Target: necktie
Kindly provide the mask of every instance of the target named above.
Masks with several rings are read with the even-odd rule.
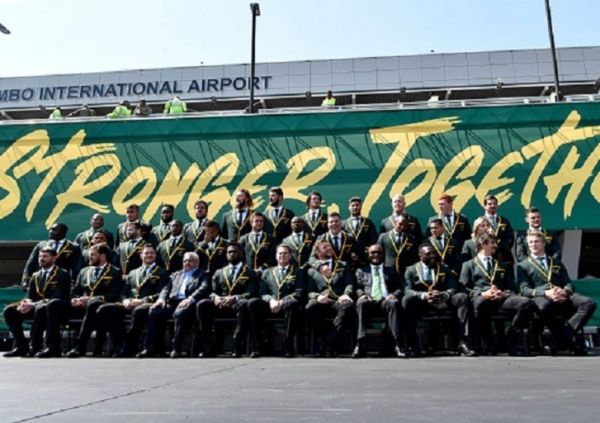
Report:
[[[241,225],[243,221],[243,212],[242,210],[238,210],[237,221],[238,225]]]
[[[431,283],[433,283],[435,279],[434,269],[432,268],[428,268],[428,278]]]
[[[297,233],[296,236],[296,242],[299,246],[302,242],[302,235],[299,233]]]
[[[56,251],[58,251],[58,242],[54,240],[53,240],[51,241],[50,242],[50,247]]]
[[[353,227],[355,231],[358,229],[360,222],[360,218],[355,218],[353,221]]]
[[[444,247],[444,242],[443,237],[438,237],[438,242],[440,246],[441,249],[445,248]]]
[[[545,260],[545,257],[537,257],[537,259],[539,262],[542,268],[546,271],[548,270]]]
[[[337,253],[340,249],[339,238],[338,236],[334,236],[333,239],[334,243],[334,247]]]
[[[255,236],[255,243],[257,246],[260,242],[260,234],[256,233]]]
[[[486,257],[486,268],[488,273],[491,273],[492,269],[491,257]]]
[[[378,301],[382,299],[382,289],[381,285],[380,266],[374,266],[373,279],[373,283],[371,295],[372,299]]]
[[[450,215],[446,215],[445,217],[446,223],[447,221],[447,225],[450,229],[452,226],[452,220]]]
[[[93,279],[95,283],[98,279],[101,269],[100,267],[96,267],[94,271],[94,274]]]
[[[274,219],[278,219],[279,218],[280,210],[279,208],[274,208],[273,211],[273,217]]]
[[[170,244],[171,249],[174,248],[177,242],[178,237],[173,237],[171,240],[171,246]]]
[[[43,272],[42,270],[41,285],[44,286],[45,286],[48,278],[48,274],[49,272],[44,270]]]
[[[281,282],[284,278],[286,273],[286,269],[283,267],[279,267],[279,277]]]
[[[236,278],[237,268],[232,266],[231,271],[231,280],[232,282],[235,281]]]
[[[317,218],[317,211],[312,211],[312,222],[316,222]]]
[[[490,219],[491,222],[493,227],[496,228],[497,224],[497,218],[494,214],[494,216],[491,216]]]

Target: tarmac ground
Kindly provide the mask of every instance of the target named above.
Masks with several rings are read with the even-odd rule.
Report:
[[[1,422],[121,422],[278,422],[444,422],[592,422],[600,420],[600,357],[536,357],[518,358],[499,356],[473,358],[451,357],[433,357],[417,359],[348,359],[278,358],[240,359],[225,358],[209,359],[52,359],[0,358],[0,392]]]

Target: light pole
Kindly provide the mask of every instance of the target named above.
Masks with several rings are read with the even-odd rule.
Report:
[[[555,46],[553,30],[552,19],[550,5],[550,0],[545,0],[546,15],[547,21],[549,38],[550,40],[551,52],[553,64],[555,92],[556,96],[556,101],[561,101],[560,87],[559,80],[558,66]]]
[[[260,7],[258,3],[251,3],[250,7],[252,15],[252,26],[251,49],[251,65],[250,88],[250,95],[249,106],[248,110],[251,114],[255,112],[254,109],[254,90],[255,68],[255,47],[256,25],[256,17],[260,15]]]
[[[2,32],[4,34],[9,35],[11,33],[1,22],[0,25],[0,32]]]

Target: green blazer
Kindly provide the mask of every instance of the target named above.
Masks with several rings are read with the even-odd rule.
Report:
[[[559,259],[547,256],[549,270],[546,272],[538,262],[534,258],[529,257],[522,261],[517,266],[517,282],[520,287],[522,295],[528,297],[544,297],[544,291],[552,288],[556,286],[562,288],[569,293],[573,293],[574,289],[566,269]]]
[[[507,291],[516,292],[516,288],[514,284],[514,274],[510,267],[496,259],[492,259],[492,272],[487,272],[485,265],[477,256],[463,263],[459,281],[462,286],[467,290],[471,296],[479,296],[483,292],[489,290],[493,284],[499,289],[503,291]]]
[[[72,297],[88,296],[95,298],[100,298],[107,302],[117,302],[120,298],[123,284],[121,272],[116,267],[106,263],[105,267],[96,280],[94,280],[95,266],[89,266],[82,269],[72,290]]]
[[[399,277],[403,279],[406,268],[418,261],[418,246],[412,236],[408,233],[405,234],[401,241],[396,242],[394,235],[393,229],[384,233],[379,236],[378,243],[383,247],[385,256],[385,266],[393,268]]]
[[[159,265],[155,264],[150,272],[146,275],[144,275],[144,268],[140,267],[130,272],[127,277],[121,293],[121,299],[133,298],[134,299],[140,299],[146,303],[153,303],[158,297],[161,291],[166,285],[169,280],[169,274],[162,268]]]
[[[327,295],[334,300],[345,294],[353,297],[355,283],[353,274],[350,269],[349,265],[341,261],[335,261],[332,278],[328,280],[316,270],[321,261],[317,260],[314,264],[308,271],[308,299],[316,299],[320,294]]]
[[[562,254],[560,243],[558,239],[558,233],[549,231],[543,230],[546,242],[545,247],[545,254],[556,259],[560,259]],[[520,231],[517,236],[515,246],[515,252],[517,263],[527,259],[530,253],[527,244],[527,231]]]
[[[265,216],[265,231],[273,236],[277,244],[281,243],[282,240],[291,234],[292,230],[291,225],[291,220],[295,215],[292,210],[282,207],[278,218],[276,220],[272,215],[272,207],[269,205],[263,213]]]
[[[450,269],[446,266],[442,264],[437,266],[435,270],[435,280],[431,280],[423,274],[421,263],[420,261],[406,268],[405,277],[405,297],[418,297],[423,293],[435,290],[445,293],[450,297],[458,290],[457,282]]]
[[[254,233],[250,232],[240,238],[239,242],[244,252],[246,264],[247,264],[253,269],[265,269],[275,264],[275,257],[276,243],[274,238],[266,232],[263,231],[260,243],[255,245]]]
[[[251,227],[250,218],[254,210],[248,209],[246,216],[243,222],[238,225],[237,220],[237,211],[238,210],[234,209],[229,211],[224,214],[221,226],[222,230],[221,232],[222,236],[229,240],[233,242],[239,242],[240,237],[251,231]]]
[[[157,263],[166,270],[168,274],[181,270],[183,267],[183,257],[185,253],[194,251],[194,245],[185,238],[185,236],[181,235],[176,245],[172,245],[172,240],[169,238],[160,243],[157,248]]]
[[[407,214],[408,220],[408,231],[412,236],[416,244],[420,244],[423,238],[423,231],[419,221],[416,217]],[[393,230],[395,226],[396,217],[394,213],[381,221],[380,228],[379,230],[380,234]],[[430,236],[428,232],[426,236]]]
[[[293,260],[301,267],[305,267],[309,261],[312,253],[314,242],[314,236],[310,232],[304,231],[302,240],[301,244],[297,242],[293,233],[282,241],[282,245],[287,245],[290,249]]]
[[[302,217],[306,223],[305,230],[310,230],[315,237],[317,237],[324,233],[328,231],[327,222],[327,218],[328,218],[327,214],[322,212],[320,209],[317,215],[316,223],[312,221],[311,214],[307,211]]]
[[[71,283],[71,278],[69,272],[55,265],[51,270],[49,276],[44,283],[41,269],[35,272],[34,272],[30,281],[26,298],[28,298],[34,302],[43,301],[47,301],[53,299],[58,299],[68,301],[70,297]]]
[[[267,269],[262,273],[259,288],[259,295],[262,300],[267,302],[271,300],[280,300],[284,302],[294,300],[301,301],[306,287],[306,281],[305,279],[306,273],[304,269],[298,267],[298,265],[290,264],[285,275],[282,279],[279,274],[279,266],[274,266]]]
[[[242,264],[241,269],[234,280],[231,277],[231,266],[228,265],[216,271],[212,278],[212,292],[209,297],[212,301],[216,295],[221,296],[235,296],[239,299],[250,299],[258,296],[258,279],[255,272],[246,264]]]

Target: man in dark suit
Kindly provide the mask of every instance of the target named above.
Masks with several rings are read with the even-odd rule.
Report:
[[[33,273],[26,297],[19,302],[6,306],[3,313],[5,321],[14,338],[14,346],[12,350],[4,354],[5,357],[28,356],[34,356],[43,358],[61,356],[60,337],[60,324],[65,320],[68,310],[71,280],[69,273],[55,265],[57,254],[55,250],[49,247],[44,247],[39,250],[38,257],[39,270]],[[31,341],[29,348],[23,330],[23,322],[26,318],[33,320],[30,332]],[[45,330],[46,348],[42,350],[42,337]]]
[[[252,231],[240,238],[239,243],[243,250],[245,257],[245,261],[259,276],[263,271],[271,266],[275,263],[275,247],[276,249],[275,239],[269,234],[264,231],[264,215],[259,212],[254,212],[251,218]]]
[[[154,246],[146,242],[141,252],[142,265],[129,273],[121,293],[121,301],[117,303],[110,303],[100,306],[97,313],[102,325],[109,333],[113,342],[113,348],[109,355],[113,357],[130,357],[138,351],[142,333],[147,321],[150,307],[156,300],[169,279],[169,274],[156,264],[157,255]],[[124,319],[127,315],[131,315],[131,327],[127,332]]]
[[[527,237],[529,233],[540,232],[544,234],[545,240],[545,253],[546,255],[555,259],[560,259],[562,255],[562,252],[559,240],[559,233],[552,231],[548,231],[542,227],[542,216],[540,211],[536,207],[532,207],[526,210],[526,216],[525,220],[528,225],[528,229],[525,231],[519,231],[517,235],[515,246],[515,255],[518,263],[524,261],[529,257],[530,253],[528,246]]]
[[[169,204],[165,204],[161,209],[160,216],[161,221],[159,225],[153,227],[151,232],[154,236],[159,244],[169,238],[171,234],[171,224],[174,218],[174,213],[175,209],[173,205]],[[184,225],[181,223],[182,229]]]
[[[76,346],[66,354],[68,358],[76,358],[85,355],[88,341],[92,332],[96,330],[95,346],[94,355],[101,355],[105,338],[105,330],[98,318],[97,311],[101,305],[119,301],[121,290],[123,285],[120,271],[108,262],[108,257],[110,250],[107,245],[94,245],[89,250],[90,265],[82,269],[72,290],[71,301],[71,315],[75,318],[81,318],[82,321]]]
[[[168,274],[171,274],[182,269],[184,253],[194,251],[195,248],[193,244],[187,240],[183,234],[183,223],[179,220],[172,220],[170,224],[170,235],[158,245],[157,252],[157,259],[158,265],[166,270]]]
[[[349,327],[354,323],[355,311],[353,298],[354,294],[354,276],[347,263],[335,259],[333,255],[333,249],[327,241],[322,240],[315,243],[315,255],[316,259],[308,270],[308,303],[306,307],[306,316],[311,333],[312,355],[320,357],[324,356],[326,345],[330,350],[330,355],[337,355],[339,336],[344,327]],[[333,330],[327,331],[325,325],[325,319],[333,317]],[[318,346],[317,338],[321,339],[325,345]]]
[[[223,221],[221,226],[223,235],[231,242],[239,242],[240,237],[251,231],[251,225],[250,218],[253,213],[252,207],[253,205],[253,201],[250,192],[245,189],[241,189],[236,192],[235,199],[236,203],[234,209],[227,212],[223,215]]]
[[[295,355],[294,340],[295,336],[298,331],[300,307],[305,286],[305,271],[291,262],[291,252],[289,247],[285,245],[278,245],[276,253],[277,265],[266,269],[262,274],[259,286],[259,297],[250,300],[249,305],[250,324],[252,337],[252,348],[251,357],[255,358],[260,355],[263,333],[262,329],[266,316],[284,316],[285,322],[284,353],[287,358]]]
[[[360,265],[367,263],[367,248],[377,242],[378,236],[377,230],[372,220],[361,216],[362,208],[362,199],[359,197],[352,197],[349,201],[349,205],[350,217],[342,222],[342,227],[343,231],[351,235],[355,239],[356,245],[356,251]]]
[[[522,355],[516,346],[519,338],[518,333],[527,327],[533,316],[534,306],[530,299],[517,295],[512,268],[494,258],[498,245],[495,235],[489,234],[483,234],[477,238],[477,255],[463,264],[459,281],[462,285],[469,292],[473,306],[475,318],[479,334],[489,354],[495,355],[497,351],[495,338],[492,331],[490,316],[496,313],[506,314],[512,317],[512,322],[506,334],[508,352],[512,355]]]
[[[126,229],[128,223],[137,223],[141,226],[141,225],[148,224],[140,219],[140,214],[139,205],[135,204],[130,204],[126,209],[126,220],[118,225],[115,234],[115,248],[118,248],[119,244],[128,240]]]
[[[94,245],[98,245],[103,244],[108,246],[108,237],[107,236],[111,234],[104,229],[100,229],[94,233],[90,242],[87,247],[81,250],[80,261],[79,269],[89,266],[89,248]],[[111,263],[113,263],[114,257],[114,252],[111,248],[111,253],[107,260]]]
[[[122,273],[123,280],[125,280],[129,272],[141,266],[141,259],[140,254],[143,247],[147,242],[141,237],[141,226],[139,222],[130,222],[125,225],[125,230],[127,238],[127,241],[121,242],[116,250],[117,254],[114,261],[117,262]]]
[[[380,234],[391,231],[395,226],[395,222],[400,215],[405,215],[408,221],[408,225],[407,230],[412,237],[416,246],[421,243],[423,236],[423,231],[421,228],[421,224],[417,218],[406,213],[406,204],[404,196],[401,194],[397,194],[392,199],[392,205],[393,213],[381,221],[379,232]]]
[[[497,254],[500,260],[512,269],[514,262],[512,251],[514,246],[515,238],[514,231],[510,221],[505,217],[498,215],[498,199],[493,195],[487,195],[484,199],[483,205],[485,212],[484,217],[490,222],[492,230],[498,242]]]
[[[205,224],[208,220],[207,216],[208,212],[208,203],[203,200],[197,200],[194,205],[195,220],[190,222],[186,223],[183,230],[187,240],[193,244],[196,245],[204,239],[204,230]]]
[[[279,245],[283,239],[290,235],[292,231],[291,226],[291,220],[295,215],[293,211],[287,208],[283,207],[283,201],[284,197],[283,190],[279,187],[272,187],[269,191],[269,206],[264,210],[265,222],[265,231],[275,238],[275,245]]]
[[[174,321],[174,332],[171,347],[170,358],[180,358],[183,343],[186,333],[194,321],[196,308],[198,302],[208,297],[210,290],[209,282],[206,273],[199,266],[199,259],[195,252],[187,252],[184,256],[182,270],[171,275],[167,284],[161,291],[157,300],[151,305],[148,320],[146,334],[144,341],[144,350],[137,355],[138,358],[147,358],[161,355],[164,347],[165,329],[167,320],[172,317]]]
[[[300,267],[305,267],[307,266],[313,249],[314,237],[311,233],[305,230],[305,222],[303,218],[296,215],[292,220],[292,234],[282,241],[282,245],[287,245],[290,249],[293,261]]]
[[[517,281],[520,285],[522,295],[532,299],[542,321],[550,330],[558,343],[572,351],[576,355],[585,354],[585,346],[575,344],[574,335],[585,325],[595,312],[597,305],[595,301],[590,298],[575,293],[574,289],[566,269],[559,259],[548,255],[545,251],[546,234],[539,232],[532,232],[527,235],[527,245],[531,255],[517,265]],[[549,346],[551,354],[555,351],[555,346]],[[567,321],[555,318],[558,316],[566,317]]]
[[[104,230],[104,218],[100,213],[96,213],[91,216],[90,222],[90,227],[89,229],[78,234],[74,239],[74,243],[78,244],[82,251],[86,249],[92,245],[92,240],[94,233],[100,230]],[[114,244],[114,237],[109,231],[105,231],[106,233],[106,241],[109,248],[113,248]]]
[[[213,336],[214,319],[218,317],[236,317],[237,323],[233,336],[234,343],[232,357],[236,358],[242,356],[242,343],[247,331],[247,327],[249,323],[248,301],[258,295],[258,278],[252,269],[242,261],[243,251],[239,243],[231,243],[227,248],[227,257],[228,265],[216,271],[212,278],[212,292],[208,298],[199,302],[197,308],[202,348],[201,358],[211,357],[215,354]]]
[[[439,257],[441,262],[451,270],[455,278],[458,277],[461,267],[461,250],[456,243],[455,239],[448,236],[445,230],[442,219],[432,218],[428,224],[431,236],[426,241],[432,246]]]
[[[228,240],[222,238],[220,232],[219,226],[215,221],[207,220],[204,225],[204,238],[198,243],[196,251],[200,260],[200,267],[211,276],[218,270],[226,265],[226,249],[229,244]]]
[[[401,303],[403,288],[398,277],[392,268],[384,266],[383,259],[384,251],[380,244],[373,244],[368,249],[369,265],[356,270],[356,294],[357,298],[356,307],[358,318],[357,344],[353,352],[353,358],[358,358],[366,356],[366,328],[371,317],[385,315],[388,320],[388,329],[392,335],[394,343],[394,352],[397,357],[406,357],[401,347],[402,338],[400,325]]]
[[[416,356],[421,355],[416,332],[418,318],[430,309],[434,311],[450,309],[457,318],[459,325],[458,329],[459,339],[457,350],[463,356],[474,356],[475,352],[469,348],[467,339],[468,331],[470,301],[468,295],[458,291],[458,284],[450,269],[441,262],[439,256],[429,243],[422,243],[419,248],[419,255],[420,261],[407,268],[405,275],[405,291],[403,301],[403,307],[406,312],[406,321],[408,344],[412,349],[411,353]]]
[[[447,194],[443,194],[438,200],[439,214],[429,218],[428,223],[428,229],[432,220],[437,219],[441,219],[445,232],[446,236],[454,240],[459,254],[462,250],[463,243],[471,237],[472,231],[468,218],[464,215],[458,212],[453,209],[453,198]]]
[[[356,267],[358,258],[357,254],[356,241],[353,237],[342,230],[342,222],[340,214],[335,211],[327,216],[328,230],[327,232],[317,237],[313,251],[313,257],[316,249],[316,242],[323,241],[327,242],[332,248],[333,258],[338,261],[343,261],[349,265],[352,268]]]
[[[302,217],[313,235],[313,236],[317,237],[324,233],[328,230],[327,219],[327,213],[322,212],[322,196],[319,192],[313,191],[308,196],[305,202],[306,203],[307,211]]]
[[[55,264],[69,273],[71,280],[75,280],[79,272],[80,259],[81,251],[78,245],[75,244],[67,239],[68,228],[66,224],[62,223],[54,223],[49,230],[49,240],[39,242],[32,251],[25,265],[22,278],[22,287],[27,293],[29,286],[29,282],[33,273],[39,269],[38,259],[40,250],[46,247],[54,249],[57,253]]]
[[[403,280],[406,268],[418,261],[418,246],[409,231],[409,218],[405,214],[400,214],[396,219],[395,225],[390,231],[382,233],[379,237],[377,243],[383,247],[385,258],[385,266],[393,269],[401,280]]]

